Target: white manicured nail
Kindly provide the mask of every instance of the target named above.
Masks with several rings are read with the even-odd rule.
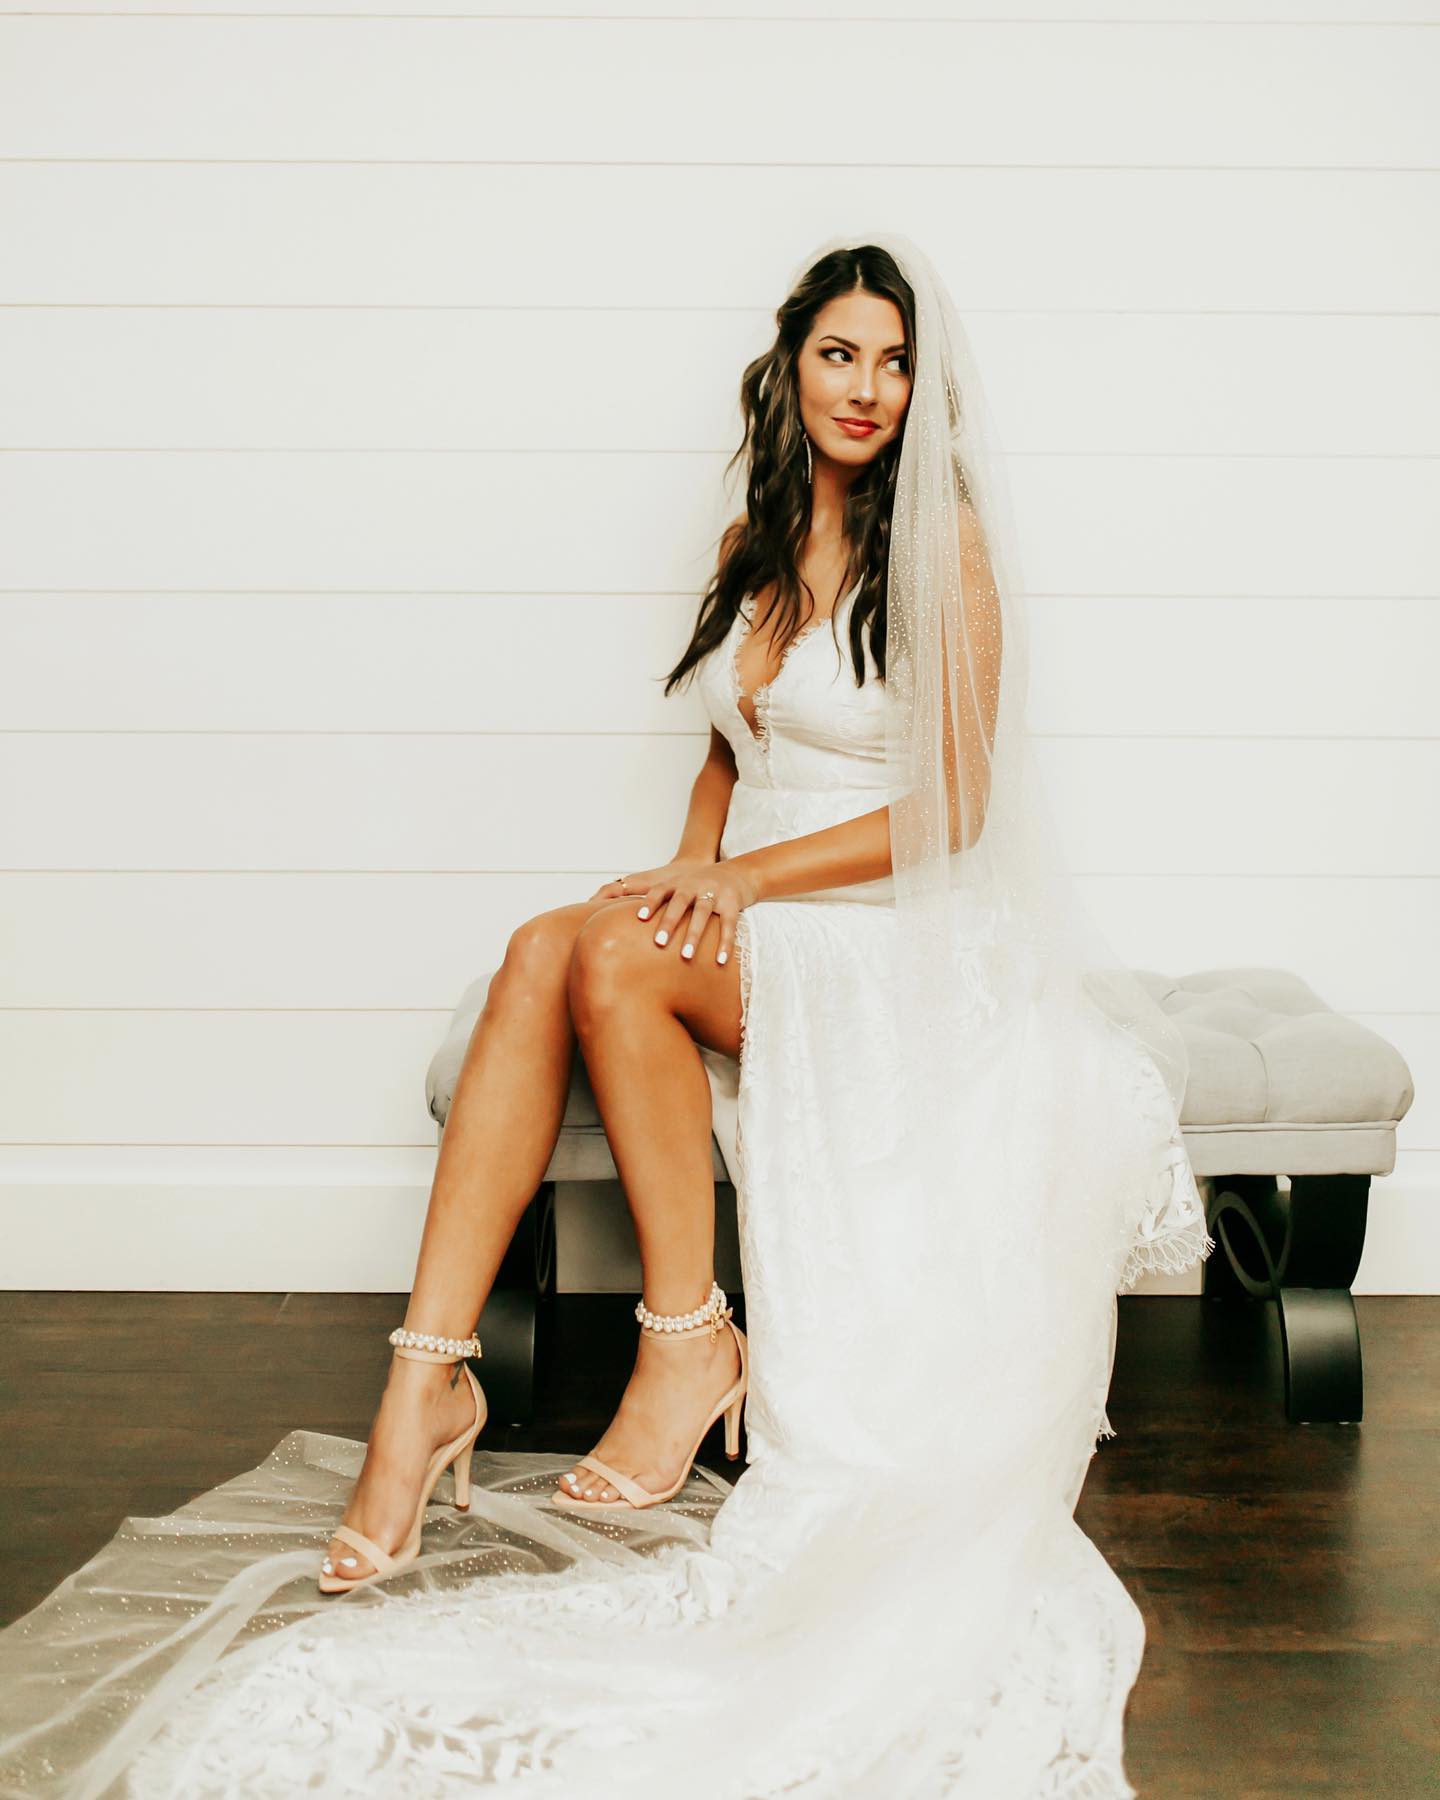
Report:
[[[663,929],[656,934],[655,941],[657,945],[664,946],[668,941],[668,932]]]
[[[717,960],[719,963],[724,964],[728,959],[728,951],[723,950],[718,953]]]
[[[650,910],[648,906],[644,906],[639,909],[638,916],[642,920],[647,919],[650,915]]]
[[[682,947],[681,956],[687,959],[693,957],[694,949],[694,944],[688,943]]]

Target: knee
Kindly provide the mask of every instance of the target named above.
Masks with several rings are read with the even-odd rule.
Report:
[[[556,913],[543,913],[525,921],[512,932],[508,941],[503,962],[491,983],[491,993],[522,998],[563,987],[575,933],[573,923]]]
[[[572,1015],[578,1027],[589,1017],[609,1010],[622,1001],[633,998],[644,977],[639,955],[651,938],[629,908],[619,907],[600,911],[585,924],[575,938],[568,966],[568,986]],[[660,953],[652,948],[652,954],[658,964]]]

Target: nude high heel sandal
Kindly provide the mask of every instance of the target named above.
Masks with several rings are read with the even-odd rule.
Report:
[[[593,1455],[582,1458],[580,1466],[594,1471],[625,1498],[619,1501],[587,1501],[552,1492],[550,1502],[559,1509],[582,1513],[628,1512],[660,1504],[672,1499],[686,1481],[705,1436],[723,1411],[725,1418],[724,1444],[727,1460],[737,1460],[740,1453],[740,1431],[748,1387],[748,1347],[745,1335],[733,1322],[733,1311],[718,1283],[712,1282],[710,1295],[703,1307],[688,1315],[655,1315],[639,1303],[635,1309],[644,1333],[656,1337],[693,1336],[707,1330],[713,1343],[723,1323],[735,1336],[740,1358],[740,1377],[712,1408],[677,1479],[666,1490],[652,1493],[631,1478],[607,1466]],[[578,1478],[566,1476],[578,1488]]]
[[[446,1465],[454,1465],[454,1507],[459,1511],[469,1510],[470,1468],[472,1447],[489,1414],[483,1389],[464,1358],[482,1355],[479,1340],[473,1335],[465,1340],[419,1334],[399,1327],[388,1336],[396,1355],[413,1360],[450,1364],[459,1361],[470,1386],[475,1404],[475,1417],[460,1436],[436,1448],[427,1465],[412,1525],[402,1545],[390,1554],[358,1530],[342,1523],[331,1534],[363,1552],[373,1565],[372,1573],[357,1577],[338,1574],[328,1555],[322,1563],[317,1585],[322,1593],[339,1593],[390,1577],[418,1559],[425,1512],[431,1495]],[[358,1558],[341,1558],[340,1564],[358,1565]]]

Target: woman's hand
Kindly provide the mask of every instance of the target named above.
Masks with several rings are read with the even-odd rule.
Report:
[[[756,882],[732,861],[719,862],[696,858],[680,858],[662,867],[627,874],[623,897],[619,881],[604,884],[591,898],[639,898],[638,918],[648,919],[662,902],[667,902],[657,921],[654,942],[663,947],[688,913],[692,914],[680,955],[690,960],[713,912],[719,927],[716,962],[726,963],[734,943],[736,921],[741,910],[759,899]]]

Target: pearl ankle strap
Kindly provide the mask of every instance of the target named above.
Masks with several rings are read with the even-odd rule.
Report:
[[[398,1327],[389,1334],[388,1341],[400,1354],[409,1356],[413,1360],[448,1362],[467,1357],[481,1357],[481,1347],[477,1336],[473,1335],[463,1339],[423,1334]]]
[[[642,1299],[636,1306],[635,1315],[642,1325],[643,1330],[654,1336],[687,1336],[708,1328],[711,1342],[715,1341],[720,1325],[732,1317],[734,1308],[729,1306],[723,1289],[713,1279],[710,1292],[701,1308],[687,1315],[659,1315],[646,1308]]]

